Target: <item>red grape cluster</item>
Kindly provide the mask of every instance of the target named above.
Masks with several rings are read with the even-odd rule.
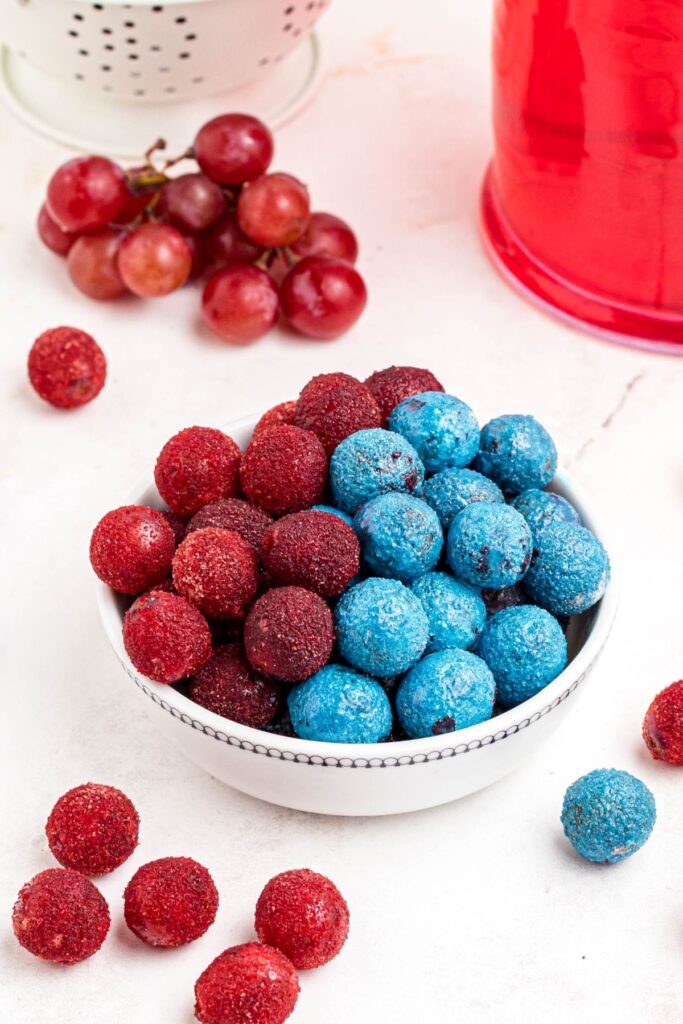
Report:
[[[67,258],[69,275],[76,286],[91,298],[108,301],[130,292],[144,298],[168,295],[190,280],[205,278],[201,312],[207,325],[222,339],[233,344],[246,344],[265,334],[280,318],[297,332],[315,339],[333,339],[351,327],[363,311],[367,297],[364,281],[354,266],[359,248],[350,226],[332,214],[311,211],[307,187],[286,173],[267,173],[275,150],[269,128],[252,116],[234,113],[220,116],[201,127],[189,151],[157,168],[152,154],[165,147],[161,139],[146,155],[146,164],[126,171],[102,156],[81,156],[69,161],[54,172],[38,217],[38,232],[46,247]],[[194,159],[199,169],[173,178],[166,172],[183,159]]]

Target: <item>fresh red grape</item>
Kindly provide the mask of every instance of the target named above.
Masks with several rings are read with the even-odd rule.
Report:
[[[243,232],[256,242],[264,246],[277,247],[290,245],[303,234],[310,220],[310,202],[307,188],[294,177],[283,173],[273,173],[259,178],[244,187],[238,200],[238,221]]]
[[[102,300],[114,299],[126,293],[127,289],[118,268],[118,255],[121,242],[120,232],[112,229],[104,229],[97,232],[79,237],[70,249],[67,259],[68,269],[71,279],[78,289],[93,299]]]
[[[119,252],[118,265],[123,280],[130,290],[141,297],[157,297],[169,294],[184,284],[189,277],[192,267],[192,252],[184,236],[173,226],[161,223],[145,223],[134,229],[123,241]]]
[[[62,256],[66,256],[79,235],[65,231],[55,222],[48,212],[46,204],[42,204],[37,220],[37,228],[39,236],[46,247],[52,251]]]
[[[122,207],[113,222],[115,225],[123,227],[131,225],[140,216],[150,203],[158,190],[158,186],[135,186],[130,180],[128,181],[126,198]]]
[[[355,234],[346,222],[335,215],[323,212],[313,212],[304,234],[291,245],[292,251],[301,257],[310,256],[335,258],[353,264],[355,263],[358,255],[358,244]]]
[[[204,174],[194,173],[182,175],[162,185],[157,211],[181,230],[193,232],[203,231],[216,221],[226,208],[225,198],[219,186]]]
[[[207,268],[209,262],[206,249],[205,240],[199,235],[195,235],[188,233],[183,235],[190,250],[192,263],[190,274],[188,280],[195,280],[201,276]]]
[[[316,339],[332,339],[349,329],[360,316],[366,304],[367,294],[363,279],[353,266],[343,262],[326,258],[305,257],[289,271],[281,285],[280,298],[283,314],[290,325],[301,333]]]
[[[263,253],[263,247],[249,239],[240,229],[236,215],[233,211],[228,211],[211,227],[206,236],[206,247],[209,258],[219,266],[229,266],[254,263]]]
[[[276,321],[279,307],[277,287],[266,272],[255,266],[237,266],[221,269],[212,275],[205,287],[202,299],[202,312],[205,321],[210,328],[223,339],[234,344],[245,344],[265,334]]]
[[[84,232],[103,227],[113,221],[123,206],[127,196],[127,186],[123,171],[115,164],[106,158],[95,156],[84,156],[72,159],[57,169],[49,183],[47,193],[47,205],[49,214],[65,231]]]
[[[274,147],[272,135],[264,123],[249,115],[233,113],[220,116],[210,121],[201,128],[194,141],[193,149],[195,157],[202,171],[214,181],[226,185],[239,185],[257,178],[266,171],[272,159]]]

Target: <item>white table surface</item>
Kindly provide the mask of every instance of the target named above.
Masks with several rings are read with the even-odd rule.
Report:
[[[198,295],[190,290],[159,302],[97,305],[71,290],[62,264],[35,241],[32,223],[50,172],[66,154],[0,113],[1,503],[3,761],[0,950],[0,1020],[19,1024],[192,1024],[193,981],[220,949],[249,938],[254,903],[266,879],[283,868],[306,865],[331,875],[351,903],[351,935],[343,954],[326,969],[304,975],[297,1024],[573,1021],[660,1024],[682,1020],[683,886],[683,773],[650,761],[638,732],[651,695],[683,674],[680,580],[683,491],[683,363],[597,342],[547,319],[510,292],[488,265],[477,238],[477,189],[491,146],[488,113],[488,4],[338,0],[322,23],[328,71],[309,109],[277,135],[277,165],[308,180],[317,206],[344,214],[359,232],[371,303],[356,330],[335,344],[314,344],[274,334],[246,349],[229,348],[197,328]],[[484,420],[503,411],[533,411],[555,435],[563,462],[606,512],[624,587],[620,614],[609,646],[587,689],[556,738],[512,777],[471,798],[421,814],[374,820],[317,818],[259,803],[217,783],[171,750],[110,652],[98,622],[86,549],[93,525],[151,465],[164,440],[192,423],[214,425],[293,396],[313,373],[341,369],[361,376],[392,362],[427,365]],[[88,779],[119,785],[133,798],[142,816],[142,843],[128,863],[100,884],[114,912],[111,935],[99,955],[72,969],[60,969],[33,959],[15,943],[8,920],[19,885],[52,863],[43,833],[44,820],[59,793]],[[564,841],[558,819],[564,788],[577,776],[600,765],[626,768],[642,777],[656,794],[659,818],[650,844],[623,865],[608,869],[581,862]],[[146,949],[121,926],[121,890],[137,865],[163,854],[190,854],[211,868],[222,895],[218,922],[200,942],[170,953]],[[65,322],[93,332],[110,362],[107,387],[93,404],[72,415],[40,403],[28,386],[24,362],[38,332]]]

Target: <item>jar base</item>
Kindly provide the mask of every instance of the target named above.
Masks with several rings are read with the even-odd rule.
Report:
[[[480,212],[484,249],[504,280],[535,306],[582,331],[590,333],[603,340],[660,353],[683,356],[683,317],[623,304],[606,296],[591,293],[556,274],[529,252],[512,230],[503,213],[496,195],[491,164],[482,184]]]

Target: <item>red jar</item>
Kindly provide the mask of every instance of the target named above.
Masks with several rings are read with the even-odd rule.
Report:
[[[535,301],[589,329],[624,342],[683,353],[683,0],[496,0],[494,40],[494,124],[496,152],[483,187],[482,212],[487,247],[501,271]]]

